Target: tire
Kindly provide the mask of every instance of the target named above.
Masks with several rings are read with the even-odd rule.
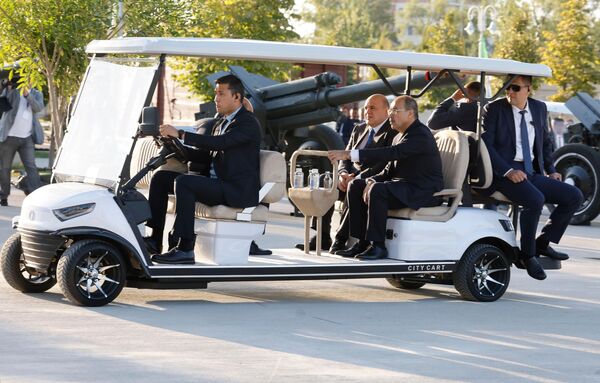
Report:
[[[306,137],[298,139],[296,138],[289,141],[290,146],[286,150],[286,160],[288,162],[294,152],[299,149],[310,150],[327,150],[344,149],[344,144],[340,136],[332,129],[325,125],[316,125],[308,127],[308,133]],[[303,159],[299,159],[299,164],[304,170],[312,168],[318,168],[320,172],[331,168],[331,165],[327,158],[321,157],[307,157]]]
[[[27,268],[24,263],[24,257],[21,245],[21,238],[19,233],[15,233],[5,242],[0,253],[0,266],[2,269],[2,273],[5,279],[10,286],[19,291],[26,293],[41,293],[46,291],[53,287],[56,283],[56,277],[54,272],[55,262],[51,265],[47,273],[43,274],[33,269]]]
[[[600,153],[593,148],[583,144],[569,144],[560,148],[554,152],[553,156],[555,160],[554,164],[557,171],[562,175],[564,182],[570,182],[582,192],[584,199],[582,204],[576,211],[570,222],[572,225],[585,225],[596,218],[600,212]]]
[[[420,288],[424,286],[426,283],[419,282],[415,282],[403,281],[401,277],[397,275],[393,275],[393,276],[386,278],[389,284],[396,288],[408,290],[415,290]]]
[[[453,281],[456,289],[464,299],[472,301],[491,302],[497,300],[503,295],[507,288],[510,280],[510,262],[508,258],[501,249],[493,245],[487,244],[475,244],[466,251],[458,264],[456,269],[453,274]],[[481,279],[483,275],[485,279]]]
[[[57,272],[58,283],[64,295],[74,304],[92,307],[103,306],[114,300],[121,292],[125,284],[127,271],[125,259],[115,247],[106,242],[95,240],[83,240],[74,243],[64,252],[58,263]]]

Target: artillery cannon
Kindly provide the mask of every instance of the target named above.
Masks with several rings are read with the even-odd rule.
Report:
[[[286,153],[287,160],[296,149],[326,150],[335,149],[343,149],[344,145],[340,136],[332,129],[322,123],[338,120],[340,114],[338,107],[343,104],[363,100],[372,94],[379,93],[388,95],[405,93],[407,89],[423,88],[430,83],[430,74],[426,72],[412,74],[407,84],[407,76],[397,76],[341,87],[336,86],[342,81],[338,73],[326,72],[313,76],[284,83],[280,83],[266,77],[250,73],[240,66],[231,66],[229,72],[219,72],[208,76],[208,80],[212,83],[221,76],[232,73],[237,76],[243,83],[248,97],[254,108],[254,112],[261,123],[263,131],[263,149],[275,150]],[[196,118],[211,117],[215,114],[214,102],[200,104],[200,113],[196,113]],[[441,78],[435,85],[450,83],[451,79]]]
[[[584,202],[578,209],[571,220],[571,224],[587,224],[598,216],[600,210],[600,101],[593,99],[588,93],[578,93],[566,102],[566,106],[581,123],[569,126],[568,131],[567,145],[557,149],[553,155],[557,171],[561,173],[564,180],[580,189],[584,197]]]

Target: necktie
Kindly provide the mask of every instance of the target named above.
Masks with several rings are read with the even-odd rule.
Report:
[[[365,147],[367,147],[373,142],[374,138],[375,130],[371,128],[366,142]]]
[[[528,113],[524,110],[519,112],[521,114],[520,131],[521,139],[521,143],[523,158],[524,166],[526,173],[530,175],[534,173],[533,165],[531,155],[531,149],[529,141],[527,125],[525,118],[525,113]]]
[[[221,118],[216,124],[215,128],[213,130],[215,136],[218,135],[222,134],[222,132],[227,122],[227,119],[223,118]],[[211,178],[217,178],[215,170],[214,165],[215,158],[218,152],[216,151],[212,151],[211,156],[212,160],[211,160],[209,173]]]

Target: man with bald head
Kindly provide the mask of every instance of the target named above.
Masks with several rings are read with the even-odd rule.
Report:
[[[385,147],[390,146],[397,132],[391,128],[388,118],[388,112],[389,102],[383,94],[375,94],[366,99],[364,107],[365,121],[355,125],[346,148],[347,150]],[[338,173],[339,179],[338,187],[340,191],[339,200],[345,200],[348,183],[353,179],[367,178],[379,173],[385,166],[386,162],[365,160],[359,161],[344,160],[340,161]],[[349,225],[346,205],[341,213],[340,226],[336,234],[333,245],[330,236],[331,221],[334,210],[333,206],[323,217],[322,222],[323,232],[322,244],[323,250],[329,249],[332,254],[344,249],[349,238]],[[310,250],[316,250],[316,238],[312,237],[310,244]],[[298,244],[297,248],[304,250],[304,244]]]
[[[373,260],[387,257],[387,251],[385,247],[385,231],[388,210],[408,207],[414,209],[439,205],[442,201],[432,195],[443,188],[442,162],[435,140],[430,130],[418,120],[418,109],[416,101],[408,95],[395,98],[388,113],[391,127],[399,133],[392,146],[384,148],[370,148],[349,150],[329,151],[330,161],[343,160],[356,160],[388,163],[379,174],[367,178],[351,180],[348,189],[348,202],[350,225],[350,235],[360,240],[352,247],[336,254],[348,257],[354,257],[365,260]]]

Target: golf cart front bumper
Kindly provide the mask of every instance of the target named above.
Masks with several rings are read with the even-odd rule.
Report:
[[[21,245],[23,253],[25,266],[42,271],[46,271],[57,256],[57,253],[60,247],[65,243],[66,239],[61,236],[54,235],[50,232],[46,231],[35,230],[18,227],[17,230],[21,238]]]

